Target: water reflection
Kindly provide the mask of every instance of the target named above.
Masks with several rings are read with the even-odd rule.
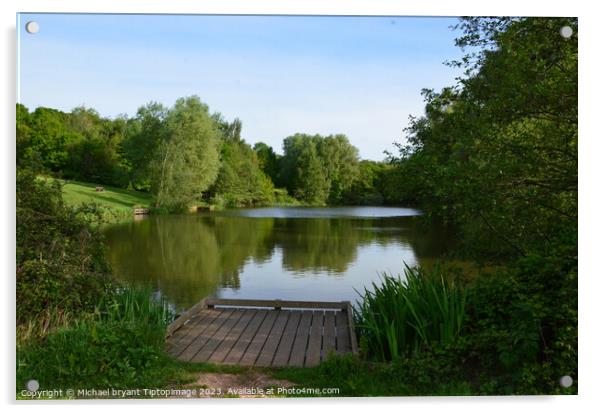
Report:
[[[413,265],[439,255],[445,247],[442,234],[428,234],[418,226],[415,217],[361,218],[344,217],[326,218],[280,218],[268,217],[254,218],[229,212],[217,214],[170,216],[152,216],[142,221],[107,227],[108,257],[117,276],[133,284],[153,284],[179,309],[187,308],[206,296],[213,295],[244,298],[331,300],[355,300],[357,295],[354,289],[360,289],[377,279],[381,271],[400,273],[404,262]]]

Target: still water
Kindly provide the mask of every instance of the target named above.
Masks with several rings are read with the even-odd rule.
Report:
[[[207,296],[235,298],[355,301],[359,298],[358,292],[376,282],[382,273],[401,274],[405,263],[411,266],[431,262],[445,252],[447,241],[443,233],[435,228],[425,229],[418,221],[419,211],[407,208],[361,207],[336,208],[267,208],[232,210],[185,215],[151,216],[140,221],[107,227],[108,257],[116,276],[131,284],[152,285],[179,310],[187,308]]]

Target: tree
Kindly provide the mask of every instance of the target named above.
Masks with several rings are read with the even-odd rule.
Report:
[[[342,202],[346,204],[373,205],[378,205],[382,204],[386,201],[383,194],[384,186],[383,182],[386,171],[390,169],[386,163],[367,160],[363,160],[359,162],[359,170],[358,177],[353,181],[351,186],[346,189],[342,194]],[[393,203],[396,202],[388,200]]]
[[[275,185],[279,186],[283,186],[280,180],[279,171],[279,162],[280,158],[274,151],[271,147],[263,142],[257,142],[253,147],[258,159],[260,167],[264,173],[268,176]]]
[[[151,185],[151,172],[150,167],[155,156],[157,148],[165,139],[164,135],[166,132],[164,125],[167,117],[168,111],[163,105],[155,102],[151,102],[146,105],[139,108],[137,112],[137,117],[126,123],[126,138],[123,143],[123,148],[124,156],[130,166],[131,171],[130,178],[133,187],[137,189],[149,190]]]
[[[270,204],[273,200],[274,186],[270,178],[265,175],[261,169],[260,162],[255,151],[241,138],[242,124],[238,118],[230,124],[219,117],[220,129],[223,133],[221,155],[221,168],[215,183],[210,191],[215,199],[217,197],[222,199],[226,205],[235,207],[265,205]]]
[[[328,199],[329,203],[340,203],[344,192],[349,189],[355,180],[359,177],[358,150],[349,143],[348,139],[345,135],[339,134],[332,136],[328,136],[319,141],[317,147],[326,175],[326,179],[329,183],[329,190]]]
[[[219,132],[214,121],[209,114],[207,105],[203,104],[197,96],[178,99],[174,107],[168,111],[164,124],[165,129],[150,165],[152,190],[156,197],[156,207],[164,207],[173,210],[181,210],[187,207],[189,203],[195,199],[200,199],[203,192],[215,181],[219,168]]]
[[[329,136],[297,134],[285,139],[283,143],[284,153],[281,164],[281,177],[289,192],[298,198],[312,204],[336,203],[341,201],[344,191],[350,187],[358,175],[358,150],[350,144],[344,135]]]
[[[82,107],[77,107],[69,114],[67,126],[72,133],[79,137],[68,145],[68,161],[66,167],[62,171],[65,176],[81,180],[117,186],[126,186],[128,179],[128,172],[122,156],[122,143],[125,137],[124,118],[118,118],[114,120],[102,118],[95,110]]]
[[[558,32],[565,25],[577,28],[577,19],[539,18],[512,18],[488,19],[472,18],[463,20],[460,26],[465,34],[456,41],[460,46],[479,47],[480,51],[469,55],[459,64],[466,68],[466,76],[456,86],[447,88],[438,93],[425,89],[426,116],[412,121],[408,132],[409,146],[402,148],[397,163],[405,178],[399,181],[400,192],[414,192],[428,214],[458,227],[464,240],[493,255],[521,255],[534,250],[549,255],[564,236],[576,241],[577,191],[577,35],[565,40]]]
[[[17,114],[17,162],[35,162],[41,164],[40,166],[53,171],[59,171],[65,168],[69,160],[68,149],[69,145],[81,138],[75,132],[69,129],[68,124],[69,114],[53,109],[40,107],[30,114],[24,106],[19,104]]]
[[[400,145],[399,156],[393,160],[398,193],[404,196],[415,196],[427,218],[441,220],[454,230],[464,255],[499,264],[502,269],[495,277],[477,277],[473,294],[475,301],[467,318],[475,323],[468,329],[471,354],[483,354],[482,361],[476,362],[496,374],[507,375],[509,386],[528,383],[530,392],[558,392],[557,376],[577,374],[577,187],[578,179],[577,156],[577,18],[467,18],[457,25],[463,32],[456,43],[473,51],[454,64],[466,70],[456,85],[438,91],[424,90],[425,116],[412,119],[408,131],[408,145]],[[573,36],[564,39],[559,32],[564,25],[573,28]]]

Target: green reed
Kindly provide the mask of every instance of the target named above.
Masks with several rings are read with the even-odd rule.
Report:
[[[354,311],[362,348],[370,358],[382,361],[391,361],[411,352],[441,344],[451,344],[459,335],[465,320],[467,295],[464,289],[452,280],[448,280],[437,268],[427,271],[417,268],[405,267],[405,278],[383,275],[381,284],[372,283],[372,290],[366,288],[358,306]]]
[[[17,389],[21,388],[28,379],[35,378],[40,382],[41,388],[52,388],[52,386],[102,386],[115,385],[128,386],[149,380],[158,375],[157,371],[162,367],[165,328],[172,318],[172,314],[164,300],[154,298],[150,289],[123,288],[102,299],[92,314],[82,314],[50,332],[43,337],[37,338],[30,333],[29,339],[21,341],[17,347]]]

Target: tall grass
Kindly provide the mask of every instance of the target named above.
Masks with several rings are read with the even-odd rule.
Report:
[[[163,352],[165,328],[171,320],[172,316],[165,301],[153,299],[150,289],[133,289],[127,288],[118,291],[103,299],[96,308],[93,314],[82,316],[70,321],[64,328],[57,329],[41,339],[30,339],[17,346],[17,389],[21,388],[27,380],[34,378],[39,381],[42,389],[66,386],[91,388],[95,386],[131,386],[144,384],[146,379],[151,380],[150,374],[157,374],[157,370],[164,362],[165,357]]]
[[[31,319],[24,323],[17,324],[16,329],[16,342],[18,346],[33,340],[39,340],[58,330],[65,329],[74,322],[75,319],[72,313],[64,310],[48,309],[40,313],[36,318]]]
[[[459,336],[465,319],[466,291],[453,281],[446,279],[437,267],[428,271],[405,266],[405,279],[383,275],[381,284],[372,283],[372,291],[366,288],[358,307],[354,311],[362,348],[371,358],[382,361],[390,361],[412,352],[439,344],[447,344],[452,342]]]
[[[112,323],[131,323],[142,324],[159,329],[164,329],[166,324],[170,322],[173,316],[170,311],[167,304],[164,300],[153,298],[152,290],[147,288],[123,288],[112,295],[108,295],[102,299],[96,311],[101,320]]]

